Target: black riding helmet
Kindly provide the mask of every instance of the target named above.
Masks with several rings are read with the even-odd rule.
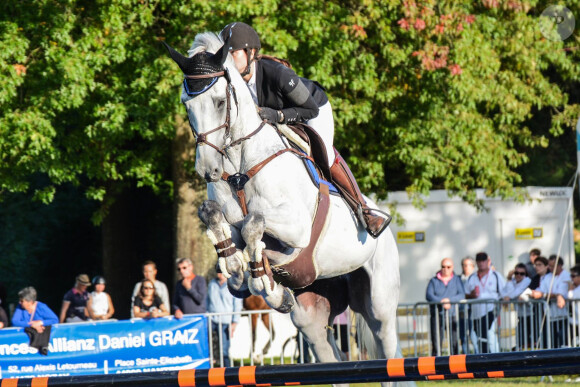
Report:
[[[252,27],[245,23],[241,22],[234,22],[227,25],[220,33],[220,35],[223,41],[228,43],[228,47],[229,51],[233,51],[241,49],[255,49],[259,50],[261,47],[260,39],[256,31]]]
[[[254,58],[250,58],[250,52],[252,49],[256,49],[256,54],[260,50],[261,46],[260,40],[258,34],[252,27],[245,23],[241,22],[234,22],[229,24],[220,32],[220,36],[227,46],[230,52],[242,49],[245,50],[247,57],[247,66],[241,74],[243,76],[250,73],[250,66]]]

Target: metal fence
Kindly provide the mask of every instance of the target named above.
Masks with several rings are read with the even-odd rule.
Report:
[[[398,332],[403,354],[407,356],[423,356],[459,354],[503,352],[580,346],[578,327],[580,320],[580,300],[568,300],[562,309],[557,306],[556,301],[537,300],[521,301],[471,300],[443,305],[436,303],[421,303],[400,305],[398,316]]]
[[[445,305],[425,302],[399,305],[397,313],[397,330],[403,357],[437,356],[459,354],[502,352],[569,347],[580,347],[579,329],[580,321],[580,300],[568,300],[563,308],[558,308],[555,301],[537,300],[522,301],[466,300]],[[213,331],[211,322],[209,336],[214,345],[209,348],[214,366],[309,363],[314,360],[306,342],[293,326],[288,316],[270,310],[237,312],[240,321],[230,342],[229,357],[230,364],[226,364],[223,350],[225,330],[221,323],[217,322],[218,329]],[[355,323],[355,314],[351,313],[346,327],[332,326],[333,331],[344,360],[366,360],[366,352]],[[219,321],[223,314],[207,313],[211,320]],[[270,317],[267,326],[261,320],[266,313]],[[256,322],[256,330],[251,330],[252,316]]]

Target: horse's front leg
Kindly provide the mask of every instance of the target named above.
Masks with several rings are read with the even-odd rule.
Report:
[[[250,268],[251,276],[248,282],[249,288],[252,294],[262,296],[270,307],[282,313],[289,313],[294,307],[295,300],[291,290],[275,282],[267,259],[265,255],[265,245],[262,239],[264,235],[265,225],[265,219],[262,215],[255,213],[251,213],[246,216],[242,230],[242,236],[247,245],[244,251],[244,259],[250,261]]]
[[[244,260],[242,251],[238,249],[234,241],[238,241],[238,244],[243,244],[239,231],[228,223],[225,219],[218,203],[212,200],[207,200],[202,203],[198,210],[198,215],[200,219],[207,227],[207,234],[216,249],[218,256],[218,266],[220,270],[228,280],[228,286],[231,293],[235,296],[241,298],[247,297],[249,294],[247,287],[247,278],[249,277],[248,262]]]

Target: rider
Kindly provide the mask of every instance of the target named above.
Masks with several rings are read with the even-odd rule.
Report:
[[[322,87],[316,82],[300,77],[283,60],[258,54],[261,47],[259,36],[253,28],[243,22],[234,22],[226,26],[220,33],[234,59],[236,67],[244,79],[257,106],[260,117],[270,123],[290,124],[296,122],[305,122],[317,132],[325,144],[332,180],[371,236],[376,238],[389,224],[391,217],[385,218],[377,215],[374,210],[368,207],[356,182],[347,164],[337,151],[333,148],[334,124],[331,105]]]

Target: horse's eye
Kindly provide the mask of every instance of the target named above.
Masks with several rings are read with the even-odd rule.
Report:
[[[218,103],[217,107],[220,108],[221,108],[225,105],[225,101],[224,100],[220,100]]]

